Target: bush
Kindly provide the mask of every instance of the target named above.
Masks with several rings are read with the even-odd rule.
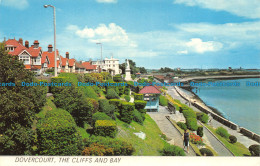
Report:
[[[197,135],[200,135],[198,136],[203,137],[203,127],[201,126],[199,126],[197,130]]]
[[[117,131],[116,122],[111,120],[98,120],[95,122],[94,133],[95,135],[104,136],[104,137],[108,136],[114,138],[116,135]]]
[[[54,109],[52,110],[47,112],[44,119],[40,119],[38,122],[37,127],[37,141],[38,139],[37,145],[38,149],[37,152],[39,155],[79,155],[80,153],[79,149],[82,145],[82,141],[80,136],[76,129],[77,127],[75,122],[71,115],[66,111],[61,109]]]
[[[124,94],[126,95],[130,95],[130,87],[128,86],[127,85],[124,89]]]
[[[102,147],[100,148],[107,149],[111,148],[112,149],[112,153],[111,155],[109,150],[109,155],[116,156],[127,156],[132,155],[135,150],[132,145],[124,141],[121,141],[117,139],[108,137],[103,137],[97,136],[97,137],[93,135],[93,136],[90,137],[90,139],[88,139],[85,146],[90,147],[91,147],[91,145],[96,143],[105,147]],[[103,154],[104,155],[108,155],[107,153]]]
[[[112,120],[111,117],[110,117],[104,113],[102,112],[98,112],[92,115],[92,124],[94,125],[97,120]]]
[[[82,151],[82,155],[85,156],[111,156],[115,155],[113,153],[113,149],[108,147],[108,148],[103,145],[101,145],[98,143],[94,143],[89,146],[91,147],[87,147]]]
[[[143,125],[143,122],[144,120],[141,113],[139,111],[135,110],[134,109],[133,116],[133,120],[138,123],[142,125]]]
[[[119,99],[119,97],[117,93],[116,93],[114,89],[108,89],[106,96],[107,99]]]
[[[118,82],[122,82],[123,81],[121,75],[116,75],[113,77],[113,81]]]
[[[200,145],[204,145],[203,140],[201,137],[193,133],[190,133],[190,141],[191,143]]]
[[[221,127],[219,127],[216,129],[216,133],[220,135],[221,137],[228,138],[229,137],[229,133],[228,132],[225,128]]]
[[[128,95],[124,97],[127,102],[129,102],[131,99],[132,98]]]
[[[249,150],[252,156],[260,156],[260,145],[254,144],[255,145],[251,145],[249,148]]]
[[[141,94],[135,93],[134,96],[134,100],[143,100],[143,94]]]
[[[235,136],[231,135],[229,137],[230,143],[234,144],[235,143],[237,142],[237,138]]]
[[[145,107],[147,103],[146,101],[140,100],[136,100],[134,101],[135,107],[137,110],[143,110]]]
[[[129,102],[122,102],[122,106],[120,107],[122,107],[120,111],[120,119],[125,122],[130,124],[133,118],[134,104]]]
[[[181,129],[186,130],[187,128],[186,124],[182,122],[177,122],[177,124]]]
[[[125,90],[126,86],[118,86],[119,94],[119,96],[123,95]]]
[[[113,119],[115,119],[114,110],[115,112],[116,107],[113,105],[108,103],[110,102],[106,99],[101,99],[97,102],[99,102],[99,108],[100,112],[103,112]]]
[[[162,106],[168,106],[168,99],[164,96],[160,95],[159,100],[159,104]]]
[[[189,118],[195,118],[196,120],[196,114],[193,110],[189,109],[187,110],[183,110],[183,114],[186,119]]]
[[[184,150],[183,149],[179,147],[174,145],[166,144],[162,150],[161,151],[162,156],[185,156]]]
[[[200,151],[200,153],[204,156],[213,156],[213,152],[209,149],[205,148],[201,148]]]
[[[207,123],[209,118],[209,116],[207,114],[199,112],[200,113],[196,113],[197,119],[204,123]]]
[[[109,102],[111,105],[115,106],[116,110],[114,111],[118,112],[120,107],[121,107],[121,101],[123,100],[117,99],[110,99]]]
[[[194,118],[187,118],[186,121],[187,128],[191,130],[192,131],[196,131],[198,128],[197,124],[197,120]]]

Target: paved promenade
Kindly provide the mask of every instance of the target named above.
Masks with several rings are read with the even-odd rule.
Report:
[[[171,144],[176,145],[182,148],[183,148],[183,143],[182,136],[178,131],[170,122],[170,121],[165,117],[171,115],[164,107],[160,107],[159,112],[147,112],[151,117],[157,124],[160,129],[167,137],[168,138],[172,140],[168,141]],[[189,149],[189,153],[186,153],[187,156],[196,156],[195,152],[191,149]]]

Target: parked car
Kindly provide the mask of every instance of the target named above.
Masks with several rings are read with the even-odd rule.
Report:
[[[44,73],[43,72],[43,76],[48,77],[49,75],[50,74]]]

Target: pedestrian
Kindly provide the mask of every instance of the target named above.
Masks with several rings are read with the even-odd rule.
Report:
[[[183,147],[184,151],[186,146],[187,148],[187,153],[189,153],[189,133],[187,129],[186,128],[183,136],[183,143],[184,149]]]

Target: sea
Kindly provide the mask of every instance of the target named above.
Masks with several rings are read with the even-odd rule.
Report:
[[[260,78],[245,78],[247,79],[224,80],[206,80],[201,82],[197,81],[202,85],[197,85],[192,91],[203,100],[203,102],[209,106],[216,108],[225,118],[235,123],[240,126],[250,130],[260,135]],[[253,85],[259,85],[257,86],[248,86],[249,81]],[[233,86],[225,86],[228,84]],[[239,87],[237,84],[234,83],[239,83]]]

